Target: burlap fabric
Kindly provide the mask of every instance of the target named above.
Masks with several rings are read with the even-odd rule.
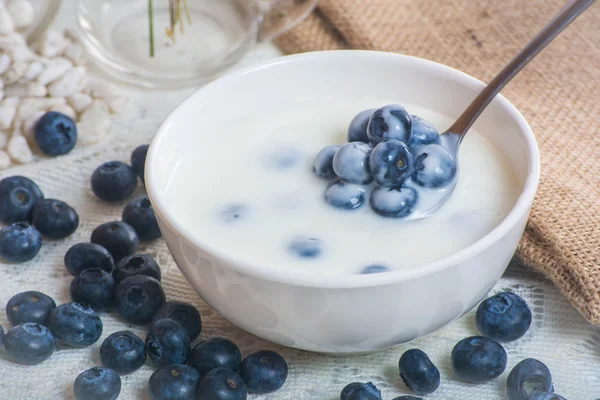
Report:
[[[542,158],[541,184],[528,225],[517,254],[524,263],[547,275],[582,314],[592,323],[600,324],[600,4],[595,4],[558,38],[503,91],[504,95],[519,108],[531,125],[539,142]],[[544,24],[565,4],[563,0],[322,0],[318,9],[302,24],[279,39],[278,43],[283,50],[290,53],[318,50],[353,48],[398,52],[437,61],[464,71],[484,81],[489,81]]]

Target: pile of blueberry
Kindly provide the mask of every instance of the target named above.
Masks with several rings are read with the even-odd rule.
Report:
[[[463,339],[454,346],[451,355],[451,363],[455,376],[463,382],[474,384],[488,382],[498,377],[505,371],[507,363],[507,354],[500,342],[510,342],[521,338],[528,330],[532,322],[532,313],[526,302],[518,295],[508,292],[502,292],[483,301],[479,306],[476,313],[476,325],[482,336],[474,336]],[[529,357],[517,364],[508,375],[506,384],[508,400],[567,400],[555,393],[551,374],[547,366],[540,361]],[[399,361],[399,368],[401,379],[416,395],[426,395],[435,392],[441,384],[440,372],[424,351],[417,349],[411,349],[403,353]],[[363,383],[356,382],[345,386],[340,395],[340,400],[382,400],[381,393],[371,382]],[[421,400],[419,397],[405,395],[393,400]]]
[[[0,325],[0,345],[14,362],[29,365],[41,364],[54,353],[57,341],[74,348],[88,347],[97,342],[103,333],[103,323],[98,314],[114,309],[129,323],[149,326],[145,341],[130,331],[114,332],[105,339],[99,349],[101,365],[82,372],[74,381],[74,391],[76,400],[110,400],[118,398],[121,388],[121,375],[131,374],[148,362],[157,369],[149,379],[149,391],[153,400],[192,399],[219,400],[245,400],[248,393],[269,393],[279,389],[287,379],[288,365],[278,353],[266,350],[251,354],[243,359],[237,346],[226,339],[215,338],[192,345],[202,331],[202,321],[199,311],[189,303],[167,300],[161,282],[161,268],[150,254],[136,254],[139,242],[158,239],[161,235],[149,198],[142,196],[128,202],[122,211],[122,220],[105,223],[93,230],[90,243],[76,243],[64,255],[65,268],[74,276],[70,286],[72,302],[57,306],[54,300],[45,294],[37,291],[22,292],[12,297],[6,306],[7,317],[12,327],[5,333]],[[70,236],[77,228],[79,221],[77,213],[62,201],[45,199],[37,184],[25,177],[13,176],[0,180],[0,221],[12,224],[0,230],[0,258],[4,261],[18,263],[30,260],[39,252],[43,236],[54,240]],[[147,144],[134,149],[130,165],[117,161],[106,162],[95,170],[91,179],[92,190],[97,197],[106,202],[123,202],[136,191],[139,177],[143,181]]]
[[[421,189],[441,189],[453,181],[457,172],[457,164],[455,158],[441,143],[441,138],[438,132],[431,124],[417,116],[411,115],[400,105],[388,105],[376,110],[367,110],[360,113],[350,123],[348,134],[348,143],[342,146],[333,145],[325,147],[316,156],[313,166],[314,173],[319,177],[332,182],[328,186],[325,192],[325,200],[331,205],[341,209],[352,210],[360,208],[366,202],[369,191],[371,208],[379,215],[392,218],[405,218],[411,214],[418,203]],[[368,185],[374,181],[376,185]]]

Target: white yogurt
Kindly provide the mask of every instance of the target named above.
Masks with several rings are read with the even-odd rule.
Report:
[[[166,196],[176,218],[193,232],[199,240],[237,259],[266,268],[288,268],[329,275],[358,273],[366,266],[376,264],[396,269],[416,266],[445,257],[474,243],[492,230],[506,216],[517,200],[519,189],[514,173],[501,152],[475,131],[471,131],[461,145],[459,181],[449,200],[428,219],[405,221],[377,216],[366,203],[361,209],[349,211],[336,209],[326,203],[323,198],[327,182],[312,175],[312,163],[315,156],[326,145],[345,143],[348,124],[358,111],[393,103],[393,100],[328,98],[324,99],[306,99],[241,120],[223,121],[222,130],[200,134],[187,146],[167,190]],[[298,236],[317,238],[323,243],[320,257],[306,259],[295,256],[288,249],[290,242]],[[423,117],[442,132],[452,123],[451,119],[433,112],[404,104],[408,112]],[[223,211],[233,205],[244,205],[234,217],[223,218]]]

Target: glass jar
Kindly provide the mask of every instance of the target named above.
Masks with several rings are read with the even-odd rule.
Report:
[[[35,42],[48,28],[53,21],[61,6],[61,0],[29,0],[33,6],[34,12],[34,18],[33,22],[24,32],[28,42],[31,43]]]
[[[309,14],[316,5],[316,0],[153,0],[153,30],[150,25],[149,0],[76,0],[76,11],[78,23],[83,42],[92,58],[98,66],[111,76],[126,82],[150,88],[172,88],[188,86],[208,81],[236,62],[257,42],[271,39],[298,23]],[[179,3],[179,19],[170,35],[165,32],[172,27],[169,9]],[[151,35],[154,39],[153,56],[151,56]]]

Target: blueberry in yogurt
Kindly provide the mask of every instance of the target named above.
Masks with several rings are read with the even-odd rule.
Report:
[[[357,114],[352,120],[348,129],[347,142],[361,142],[368,143],[369,141],[367,130],[370,119],[376,109],[368,109],[370,110],[365,110]]]
[[[417,151],[420,147],[431,144],[440,144],[440,137],[439,133],[435,127],[425,120],[415,115],[411,115],[412,125],[412,134],[410,142],[408,144],[412,151]]]
[[[370,265],[360,270],[360,274],[364,275],[371,274],[375,274],[379,273],[388,272],[390,269],[384,266],[380,265]]]
[[[412,122],[410,116],[402,106],[398,105],[387,105],[375,111],[372,116],[368,125],[368,137],[371,144],[376,145],[384,140],[394,139],[406,143],[410,143],[412,132]]]
[[[301,159],[301,152],[297,149],[295,147],[283,145],[279,145],[274,147],[274,148],[264,155],[264,160],[265,166],[270,169],[277,170],[287,170],[297,165]]]
[[[458,342],[453,349],[451,355],[452,368],[457,376],[462,380],[469,383],[482,383],[493,379],[499,376],[504,372],[507,362],[507,354],[504,348],[497,342],[491,339],[479,336],[472,336],[464,339]]]
[[[296,256],[300,258],[311,259],[319,257],[322,253],[322,240],[312,237],[308,237],[300,236],[295,238],[290,242],[288,246],[288,250],[291,254]]]
[[[530,400],[535,394],[553,392],[552,377],[549,368],[543,363],[537,359],[529,358],[518,363],[511,371],[507,379],[507,394],[509,400]]]
[[[325,199],[327,203],[337,208],[347,210],[351,210],[359,208],[363,205],[366,199],[366,190],[360,185],[351,184],[340,180],[329,185],[325,192]]]
[[[453,156],[445,147],[433,144],[421,147],[415,154],[415,166],[412,178],[415,182],[421,186],[428,188],[439,188],[447,185],[452,182],[457,172],[457,162]]]
[[[218,211],[218,215],[221,220],[226,223],[233,223],[239,221],[244,220],[249,217],[250,213],[250,208],[248,205],[239,203],[233,203],[223,207]]]
[[[335,154],[333,161],[333,169],[338,177],[347,182],[357,184],[365,184],[372,181],[372,177],[369,168],[369,159],[372,149],[368,144],[360,142],[351,142],[341,147]]]
[[[333,159],[336,153],[341,146],[335,145],[331,145],[322,149],[317,155],[314,160],[313,165],[313,171],[315,175],[323,179],[330,180],[336,178],[336,174],[333,168]]]
[[[532,322],[532,314],[528,305],[521,297],[516,294],[508,292],[503,292],[484,300],[479,306],[476,313],[476,325],[480,332],[484,335],[500,342],[507,342],[516,340],[523,336],[528,330]]]
[[[371,208],[378,214],[385,217],[394,218],[404,218],[410,215],[413,211],[418,199],[418,194],[415,189],[407,186],[403,186],[399,188],[392,188],[378,187],[372,191],[370,200]]]
[[[414,158],[409,148],[404,143],[397,140],[386,140],[379,143],[373,150],[369,158],[369,165],[371,173],[374,179],[380,186],[387,187],[398,187],[411,176],[414,166]]]

